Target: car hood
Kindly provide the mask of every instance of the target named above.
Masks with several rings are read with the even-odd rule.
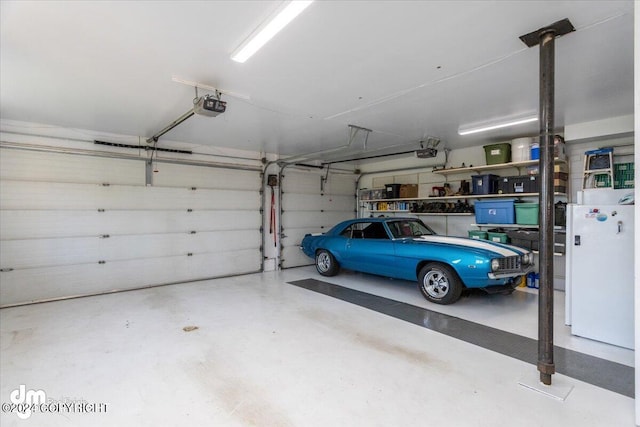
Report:
[[[430,235],[428,236],[421,236],[412,240],[417,242],[432,243],[438,243],[466,247],[472,249],[488,251],[498,254],[505,257],[522,255],[527,250],[513,246],[500,243],[491,242],[486,240],[472,239],[460,237],[454,237],[435,235]]]

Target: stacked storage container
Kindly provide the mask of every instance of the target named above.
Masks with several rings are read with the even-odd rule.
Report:
[[[484,175],[478,175],[472,177],[472,194],[477,195],[498,194],[498,179],[501,178],[497,175],[489,174]]]
[[[501,199],[499,200],[495,200],[477,201],[475,204],[475,212],[476,222],[480,224],[485,224],[489,223],[494,224],[515,224],[515,214],[514,205],[515,199]]]
[[[515,208],[516,224],[523,225],[538,225],[539,221],[538,219],[539,215],[539,203],[516,203]]]
[[[634,188],[634,163],[632,162],[630,163],[626,163],[614,164],[614,188],[617,189]]]
[[[508,163],[511,161],[511,144],[507,143],[501,143],[495,144],[487,145],[483,147],[485,151],[486,161],[487,165],[499,164]]]

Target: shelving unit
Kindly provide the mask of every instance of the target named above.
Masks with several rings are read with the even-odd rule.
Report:
[[[554,252],[553,255],[557,257],[563,257],[565,255],[564,253]],[[532,250],[532,253],[537,254],[535,255],[539,254],[539,252],[538,250]]]
[[[540,193],[504,193],[502,194],[491,194],[481,195],[477,194],[446,196],[432,196],[417,198],[406,198],[380,199],[362,200],[359,202],[366,203],[389,202],[402,202],[435,201],[457,200],[476,199],[505,198],[533,197],[537,197]],[[557,196],[566,196],[566,193],[553,193]]]
[[[473,223],[469,226],[474,226],[480,228],[484,227],[491,228],[495,228],[499,227],[506,228],[539,228],[539,225],[527,224],[501,224]],[[554,226],[554,230],[561,231],[565,230],[565,227],[558,226]]]
[[[376,203],[390,203],[435,202],[454,203],[458,201],[492,199],[512,199],[535,198],[539,197],[539,192],[521,193],[479,194],[401,198],[383,199],[379,198],[359,200],[359,208],[371,214],[408,214],[420,216],[445,217],[445,226],[448,235],[448,217],[473,217],[475,213],[417,212],[411,212],[410,209],[390,210],[370,209],[376,207]],[[432,172],[446,177],[450,175],[461,175],[472,176],[498,170],[516,169],[521,176],[525,168],[539,165],[539,159],[526,161],[487,165],[473,166],[433,170]],[[513,224],[482,224],[472,223],[468,226],[482,228],[538,228],[538,225]],[[567,192],[554,192],[555,197],[568,198]],[[555,158],[555,164],[567,164],[566,160]],[[556,227],[557,231],[564,228]],[[563,256],[558,252],[557,256]]]
[[[412,212],[409,210],[368,210],[369,212],[374,213],[403,213],[416,215],[429,216],[474,216],[474,213],[445,213],[431,212],[433,213],[425,212]]]
[[[433,172],[444,176],[458,174],[469,174],[469,172],[474,172],[478,174],[489,171],[514,168],[520,170],[525,167],[534,166],[539,165],[539,160],[527,160],[529,161],[513,162],[498,164],[488,165],[472,166],[455,168],[439,169],[433,170]],[[554,163],[565,163],[567,161],[556,158]]]
[[[476,214],[472,213],[439,213],[417,212],[413,212],[414,215],[433,216],[473,216]]]

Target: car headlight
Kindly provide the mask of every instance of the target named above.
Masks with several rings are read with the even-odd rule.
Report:
[[[522,262],[523,262],[528,265],[531,264],[533,264],[533,253],[529,252],[527,252],[522,258]]]
[[[492,259],[491,264],[491,270],[494,272],[498,270],[500,266],[498,259]]]

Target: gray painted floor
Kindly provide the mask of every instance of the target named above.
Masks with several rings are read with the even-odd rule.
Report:
[[[3,411],[0,420],[2,426],[134,425],[139,426],[177,425],[206,426],[532,426],[633,426],[634,399],[559,373],[553,379],[574,387],[563,402],[520,386],[518,380],[536,373],[535,365],[345,301],[286,283],[309,278],[323,280],[311,266],[288,270],[0,310],[0,396],[3,404],[9,402],[12,391],[24,383],[26,390],[43,390],[50,401],[85,402],[84,409],[106,408],[106,412],[70,413],[33,413],[26,421]],[[510,296],[470,296],[449,307],[435,306],[422,299],[413,283],[347,273],[331,278],[332,283],[433,310],[530,338],[535,333],[536,294],[519,291]],[[564,325],[556,325],[556,345],[630,366],[634,352],[571,336]]]
[[[315,279],[304,279],[290,282],[290,284],[364,307],[426,328],[446,335],[529,363],[537,366],[537,347],[539,341],[438,312],[352,289]],[[560,347],[554,345],[555,372],[634,398],[634,368],[629,366]]]

